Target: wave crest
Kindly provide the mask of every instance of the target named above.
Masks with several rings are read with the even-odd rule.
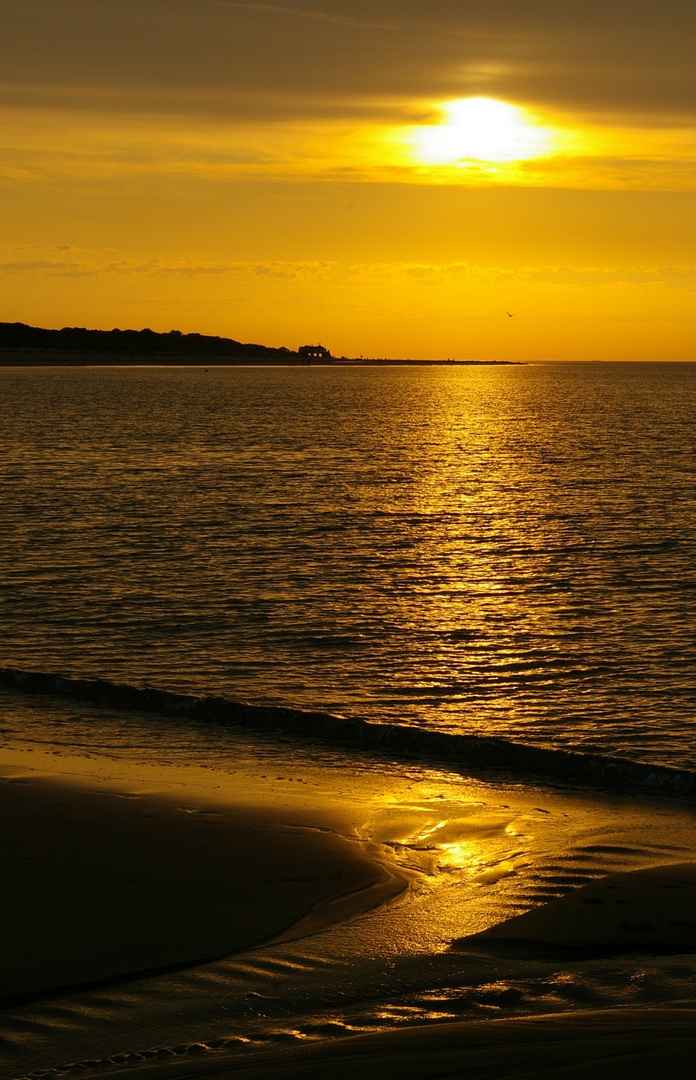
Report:
[[[54,673],[0,667],[0,687],[28,694],[52,696],[129,711],[147,712],[162,716],[175,716],[246,728],[252,731],[265,730],[328,743],[332,748],[363,749],[396,757],[417,758],[420,763],[443,764],[454,768],[497,769],[512,775],[641,792],[649,790],[665,794],[688,795],[696,793],[696,772],[577,750],[542,747],[495,736],[438,731],[285,707],[253,705],[222,696],[196,696],[159,689],[121,684],[104,679],[86,679]]]

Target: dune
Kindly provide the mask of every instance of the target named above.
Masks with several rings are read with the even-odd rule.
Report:
[[[614,1080],[628,1076],[633,1080],[651,1080],[667,1072],[673,1080],[691,1077],[696,1046],[696,1009],[618,1009],[557,1014],[529,1018],[436,1024],[322,1042],[246,1059],[212,1055],[184,1060],[157,1061],[108,1071],[112,1080],[135,1076],[136,1080],[182,1080],[195,1077],[223,1080],[327,1080],[438,1080]],[[90,1077],[88,1068],[80,1075]]]
[[[255,800],[251,791],[232,799],[187,802],[185,793],[153,794],[103,789],[25,773],[0,780],[0,814],[5,822],[3,886],[0,892],[0,1005],[22,997],[191,964],[235,952],[275,938],[314,931],[371,909],[402,890],[405,882],[369,854],[327,804],[319,813]]]
[[[551,902],[478,933],[455,941],[452,946],[465,952],[480,948],[501,951],[547,948],[582,955],[606,955],[629,951],[660,953],[696,951],[696,865],[687,863],[663,865],[641,870],[612,874]]]

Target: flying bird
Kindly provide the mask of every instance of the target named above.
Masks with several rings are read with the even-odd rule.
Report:
[[[508,317],[513,317],[515,313],[511,313],[507,311],[506,310],[506,315],[507,313]]]

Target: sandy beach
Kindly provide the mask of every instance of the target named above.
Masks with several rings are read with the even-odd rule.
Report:
[[[232,789],[220,792],[210,778],[175,769],[167,786],[157,772],[87,757],[70,759],[27,750],[5,754],[0,785],[0,812],[5,822],[5,865],[12,868],[0,895],[0,912],[4,927],[0,989],[7,1018],[33,1001],[35,1018],[56,996],[120,982],[133,985],[145,975],[176,970],[231,954],[253,957],[261,946],[297,939],[356,920],[358,938],[371,923],[360,916],[383,909],[411,888],[412,876],[394,856],[397,845],[367,838],[364,823],[345,791],[330,801],[325,792],[289,794],[278,778],[242,770]],[[114,1076],[249,1078],[352,1077],[434,1080],[440,1077],[613,1077],[629,1072],[639,1079],[668,1068],[673,1076],[689,1076],[696,1046],[696,1012],[688,1001],[678,1007],[580,1008],[558,1014],[421,1024],[336,1038],[302,1039],[281,1048],[249,1047],[242,1056],[201,1042],[177,1049],[98,1057],[79,1065],[82,1075],[108,1070]],[[503,973],[507,957],[582,956],[692,952],[696,947],[696,864],[676,862],[607,875],[545,905],[452,939],[446,948],[463,970],[488,955]],[[389,809],[389,828],[382,822],[382,837],[414,835],[415,803]],[[443,820],[437,826],[444,842],[439,854],[461,848],[465,819]],[[468,836],[497,828],[492,806],[479,806],[475,827],[469,820]],[[409,849],[425,866],[434,849],[423,841]],[[483,872],[479,886],[496,880],[492,870]]]

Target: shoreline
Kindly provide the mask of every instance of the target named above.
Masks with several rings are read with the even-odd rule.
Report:
[[[0,667],[0,688],[19,695],[71,701],[84,705],[140,711],[163,717],[185,717],[209,723],[225,730],[238,729],[253,737],[258,731],[283,732],[293,738],[312,740],[349,751],[356,750],[407,762],[414,759],[434,765],[446,763],[482,777],[498,774],[529,781],[561,782],[608,792],[670,796],[687,800],[696,792],[696,772],[688,767],[644,761],[567,746],[544,746],[497,736],[422,728],[415,725],[373,721],[359,715],[332,714],[300,708],[258,705],[219,695],[199,695],[41,671]]]
[[[255,358],[193,357],[189,359],[171,356],[159,357],[146,355],[138,356],[125,355],[77,354],[56,358],[50,353],[35,358],[0,356],[0,368],[41,368],[72,367],[107,368],[144,367],[212,369],[238,367],[288,368],[405,367],[491,367],[528,366],[526,361],[471,360],[353,359],[309,362],[299,359],[286,360],[281,357],[265,360]]]

